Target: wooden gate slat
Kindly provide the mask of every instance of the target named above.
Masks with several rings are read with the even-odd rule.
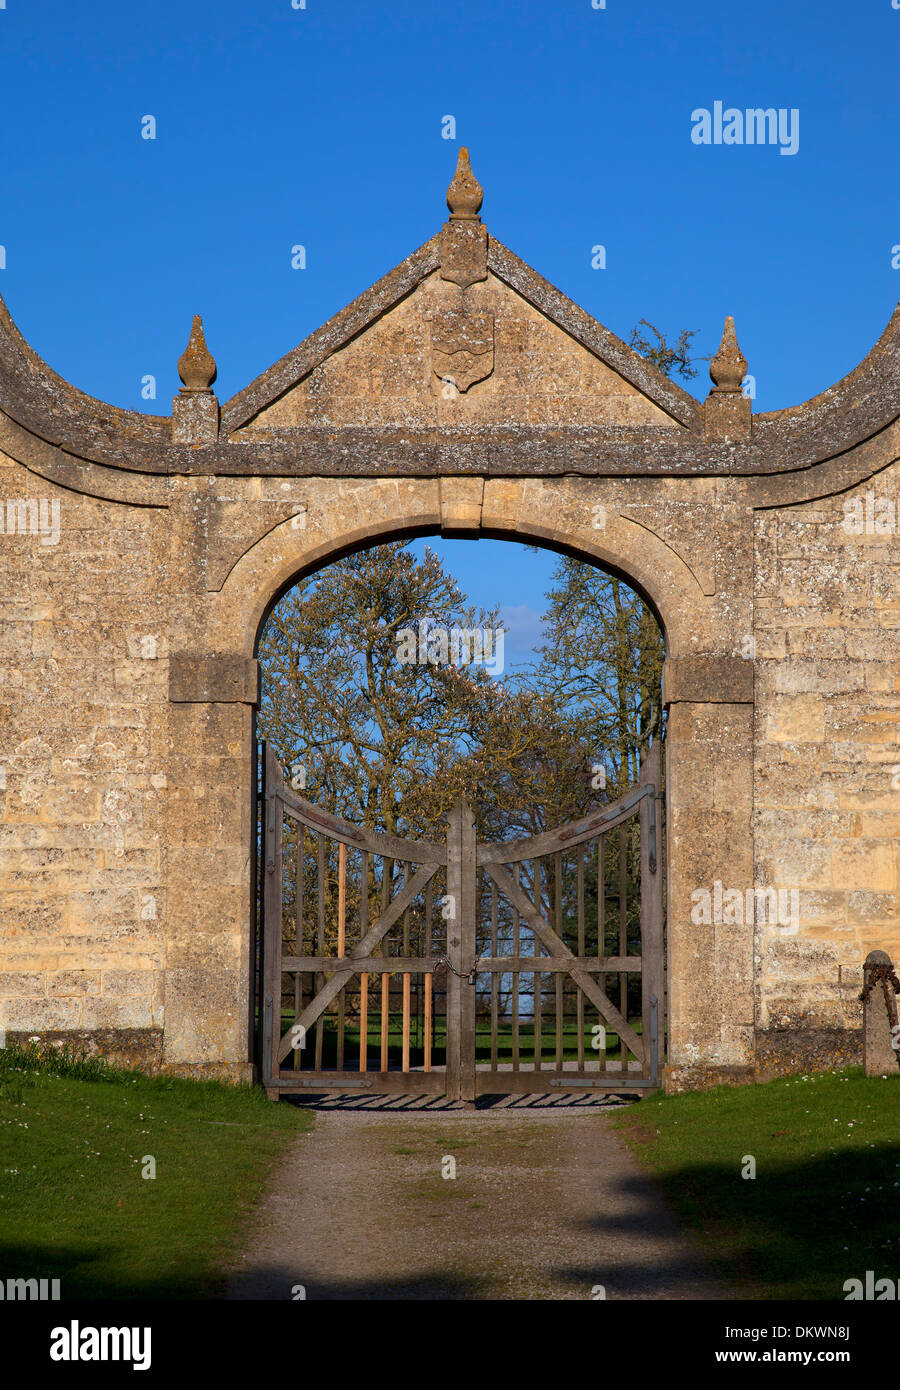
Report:
[[[557,974],[555,978],[555,1049],[554,1056],[557,1070],[561,1070],[563,1057],[563,974]],[[563,926],[562,879],[562,853],[557,852],[555,858],[555,921],[557,934],[562,940]]]
[[[439,866],[435,864],[423,865],[370,929],[366,936],[349,956],[344,958],[348,964],[337,969],[330,979],[318,992],[297,1023],[308,1031],[311,1025],[319,1019],[326,1008],[360,968],[356,961],[369,955],[372,950],[383,938],[400,917],[407,906],[430,880]],[[277,1060],[281,1061],[290,1049],[290,1031],[281,1040]]]
[[[619,955],[627,955],[627,829],[624,825],[619,828],[619,861],[618,865],[619,877],[618,919],[619,925]],[[627,978],[619,974],[619,1007],[624,1015],[627,1011]]]
[[[520,1030],[519,1007],[519,968],[514,965],[513,986],[513,1047],[512,1064],[513,1072],[518,1072],[520,1067]],[[518,960],[520,949],[520,915],[514,904],[513,909],[513,940],[514,958]],[[516,864],[514,872],[518,883],[521,873],[521,866]]]
[[[368,973],[362,971],[360,989],[360,1046],[359,1069],[361,1073],[365,1073],[367,1069],[368,1035]]]
[[[407,972],[402,979],[402,1057],[401,1070],[405,1073],[409,1072],[410,1064],[410,976]]]
[[[424,976],[424,1014],[423,1037],[423,1070],[427,1073],[431,1072],[432,1058],[432,988],[433,976],[432,972],[426,972]]]
[[[641,973],[643,956],[637,955],[605,957],[596,960],[590,957],[547,957],[508,955],[478,957],[477,968],[479,973],[497,972],[506,973],[517,970],[528,972],[533,971],[539,960],[542,973],[569,973],[571,969],[570,959],[578,960],[579,968],[589,973],[620,971]],[[284,969],[298,968],[301,961],[306,961],[306,968],[311,968],[321,963],[315,958],[284,957]],[[427,969],[427,962],[417,958],[409,958],[408,969]],[[392,958],[392,967],[401,968],[401,958]]]
[[[491,1045],[490,1052],[492,1068],[496,1069],[498,1062],[499,998],[499,974],[493,972],[491,980]],[[495,957],[498,951],[498,905],[497,884],[491,883],[491,946],[492,951]]]
[[[383,971],[386,959],[390,961],[391,973],[406,972],[415,974],[435,969],[440,957],[428,956],[377,956],[373,955],[361,957],[351,955],[340,958],[346,967],[353,960],[353,968],[351,975],[366,970],[375,973]],[[331,971],[337,964],[339,958],[332,956],[300,956],[284,955],[282,961],[283,971]],[[629,957],[627,961],[639,961],[640,957]],[[590,968],[595,968],[593,961]]]
[[[543,1048],[542,1027],[542,975],[539,969],[533,973],[533,1067],[535,1072],[540,1072],[542,1068],[542,1052]]]
[[[448,1099],[474,1100],[475,1079],[475,989],[468,979],[468,972],[474,967],[476,955],[475,920],[476,839],[472,811],[463,800],[459,800],[448,815],[447,860],[447,891],[449,911],[447,921],[447,956],[450,968],[447,984],[447,1021],[446,1078]]]
[[[304,881],[305,827],[301,822],[296,825],[297,833],[297,842],[295,872],[295,943],[297,955],[302,955],[304,940],[304,923],[303,919],[304,897]],[[301,1015],[303,1007],[303,975],[301,971],[296,971],[294,983],[294,1016],[295,1020]],[[302,1070],[303,1048],[295,1048],[293,1062],[295,1070]],[[282,969],[288,969],[282,961]]]
[[[533,1068],[535,1072],[541,1071],[543,1043],[542,1034],[542,973],[538,968],[533,975]],[[533,872],[532,895],[535,903],[542,903],[543,893],[543,867],[541,859],[537,858],[533,861]],[[534,945],[534,955],[539,958],[540,953],[535,940]]]
[[[484,867],[501,889],[518,907],[521,914],[529,923],[552,955],[571,959],[570,975],[595,1006],[603,1017],[619,1034],[638,1060],[643,1062],[643,1048],[641,1040],[606,995],[584,970],[580,969],[576,958],[559,938],[551,926],[501,865],[489,864]]]

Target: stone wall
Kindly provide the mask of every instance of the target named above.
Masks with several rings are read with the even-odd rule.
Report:
[[[765,1036],[760,1065],[764,1071],[789,1061],[800,1067],[860,1058],[862,963],[871,948],[900,954],[900,820],[898,738],[900,731],[900,555],[896,528],[856,532],[860,519],[864,528],[867,492],[872,523],[876,503],[889,502],[896,516],[900,471],[896,463],[843,495],[758,515],[756,530],[757,588],[755,604],[756,682],[754,787],[756,879],[798,887],[801,930],[793,937],[759,929],[756,942],[758,1022]]]
[[[442,527],[567,545],[628,575],[653,600],[667,634],[670,1017],[673,1083],[743,1076],[857,1056],[862,959],[876,945],[897,952],[897,816],[894,784],[900,675],[891,624],[899,610],[892,538],[848,536],[841,498],[748,515],[745,499],[729,496],[711,510],[708,484],[561,480],[436,481],[306,480],[275,499],[257,479],[218,480],[215,498],[192,482],[172,480],[170,507],[115,504],[48,487],[6,461],[2,480],[6,497],[57,497],[61,503],[59,544],[16,534],[0,545],[4,599],[3,631],[2,1024],[11,1035],[90,1036],[111,1055],[213,1073],[246,1071],[250,881],[250,782],[255,634],[272,599],[292,577],[361,542]],[[785,934],[782,924],[695,920],[696,891],[729,888],[799,889],[799,931]],[[198,551],[198,493],[220,519]],[[753,542],[734,556],[721,547],[749,526]],[[602,532],[592,528],[598,504],[606,515]]]
[[[46,499],[47,535],[4,533],[0,540],[2,743],[0,747],[0,1004],[0,1025],[12,1036],[92,1037],[117,1057],[160,1058],[164,1018],[166,895],[163,858],[168,756],[167,662],[169,637],[166,592],[159,582],[166,543],[165,512],[117,505],[55,488],[5,457],[0,462],[0,498]],[[54,500],[59,506],[58,539],[52,526]]]

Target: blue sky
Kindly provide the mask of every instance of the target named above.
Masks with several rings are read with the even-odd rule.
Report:
[[[508,673],[515,667],[535,660],[535,647],[543,643],[542,616],[544,609],[543,597],[553,585],[553,575],[560,558],[556,553],[511,541],[464,540],[429,537],[411,542],[411,548],[419,558],[423,558],[426,547],[435,553],[446,571],[456,576],[473,603],[489,611],[498,605],[504,631],[503,670]]]
[[[708,0],[607,0],[603,10],[586,0],[462,0],[451,7],[412,0],[313,0],[201,3],[197,0],[136,6],[99,0],[8,0],[0,13],[0,185],[1,292],[23,334],[56,370],[83,389],[123,407],[168,413],[193,312],[201,312],[219,371],[219,398],[232,395],[435,232],[446,215],[444,196],[460,144],[469,144],[490,231],[623,338],[641,317],[671,334],[692,327],[698,354],[715,351],[725,314],[734,313],[762,411],[796,404],[850,371],[879,336],[900,294],[890,248],[900,244],[900,192],[894,172],[900,122],[895,98],[900,15],[890,0],[851,5],[833,0],[747,0],[739,6]],[[691,113],[718,101],[733,106],[799,110],[799,151],[786,157],[774,146],[698,146],[691,141]],[[478,602],[537,606],[552,559],[510,565],[511,553],[481,542],[459,574]],[[291,269],[291,247],[306,246],[307,269]],[[156,377],[157,400],[141,399],[142,378]],[[591,268],[594,245],[606,246],[606,270]],[[156,117],[156,140],[140,138],[145,115]],[[457,140],[443,139],[447,114],[455,118]],[[706,394],[704,366],[690,389]]]

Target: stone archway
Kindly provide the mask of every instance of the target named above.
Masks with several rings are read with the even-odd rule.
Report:
[[[896,637],[900,576],[888,506],[900,492],[900,313],[853,374],[792,410],[753,415],[740,387],[746,364],[728,320],[705,403],[687,395],[488,234],[466,156],[448,193],[449,219],[434,238],[221,408],[199,317],[178,366],[183,384],[167,419],[98,403],[61,379],[27,345],[0,304],[0,592],[3,596],[0,786],[0,1027],[10,1036],[79,1039],[114,1056],[198,1074],[246,1076],[250,817],[249,756],[258,675],[252,645],[266,606],[302,571],[388,536],[419,534],[510,536],[562,548],[620,573],[654,605],[667,637],[670,1014],[670,1087],[827,1066],[860,1058],[862,962],[869,950],[900,948],[900,830],[893,774],[900,715]],[[752,918],[734,905],[770,891],[797,894],[791,923]]]
[[[692,658],[692,640],[709,620],[707,595],[684,560],[644,526],[607,510],[602,538],[598,540],[589,488],[541,481],[529,485],[444,478],[402,487],[380,481],[346,490],[311,491],[303,512],[277,525],[244,553],[227,576],[210,616],[208,635],[223,664],[244,672],[244,685],[255,691],[258,679],[253,658],[256,637],[274,601],[303,574],[319,569],[351,551],[403,536],[440,533],[446,536],[513,538],[565,549],[616,573],[642,592],[657,614],[667,642],[666,693],[670,721],[667,751],[668,816],[670,828],[669,885],[670,1084],[702,1074],[735,1078],[752,1069],[753,970],[749,943],[735,975],[736,958],[729,961],[729,990],[713,1029],[708,1018],[708,969],[704,966],[701,933],[689,920],[697,869],[681,847],[702,828],[703,844],[728,845],[727,855],[718,850],[718,872],[740,883],[746,879],[750,859],[749,793],[740,806],[721,790],[752,776],[750,667],[743,657]],[[249,724],[243,724],[247,753],[241,794],[250,805]],[[187,878],[178,893],[197,891]],[[242,976],[240,988],[246,992],[250,982]]]

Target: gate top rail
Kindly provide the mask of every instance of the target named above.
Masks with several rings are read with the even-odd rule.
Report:
[[[506,842],[479,842],[477,848],[478,861],[482,864],[507,864],[533,858],[578,845],[621,824],[633,815],[643,797],[651,797],[651,807],[657,794],[656,783],[646,782],[634,788],[590,817],[549,830],[538,835]]]
[[[446,844],[408,839],[354,825],[334,814],[323,810],[299,796],[282,782],[279,786],[268,786],[267,795],[280,800],[287,813],[314,831],[325,831],[335,839],[375,854],[409,863],[446,863]]]

